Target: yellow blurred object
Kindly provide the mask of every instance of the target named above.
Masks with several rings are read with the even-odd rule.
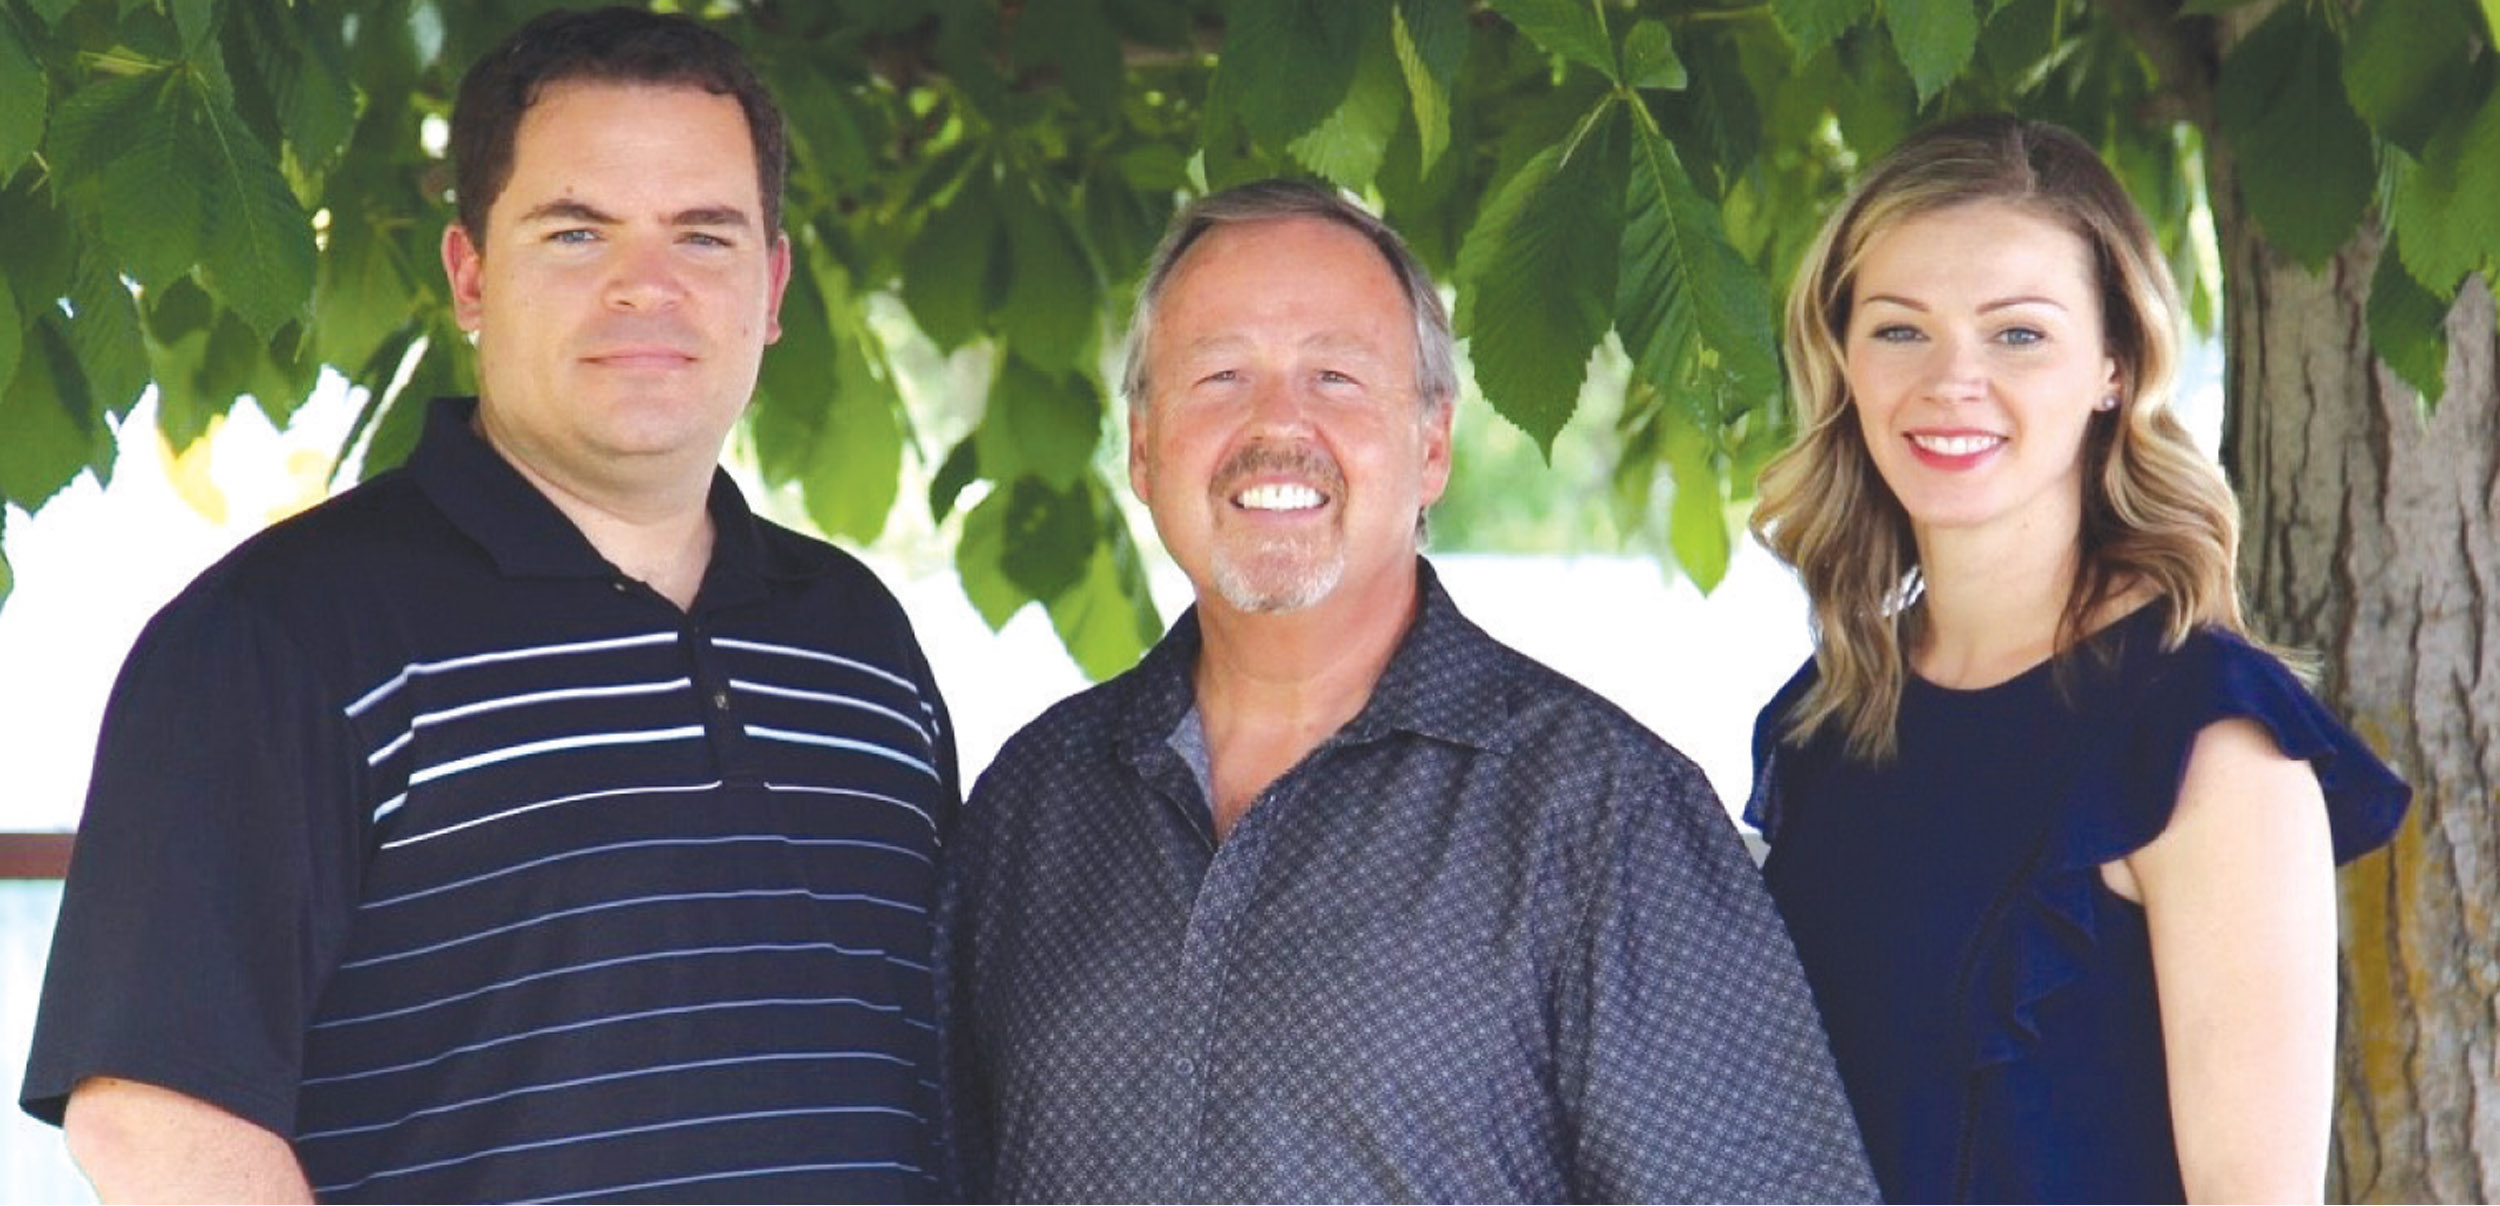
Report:
[[[176,451],[160,430],[155,432],[169,484],[183,502],[212,524],[222,526],[227,522],[228,507],[224,492],[214,483],[211,445],[225,421],[223,414],[211,418],[206,429],[186,450]]]
[[[285,475],[289,490],[266,514],[264,523],[273,524],[320,502],[327,496],[332,457],[319,449],[305,448],[291,451],[284,460]]]

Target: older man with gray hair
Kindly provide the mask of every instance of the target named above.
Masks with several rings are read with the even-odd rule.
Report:
[[[1422,515],[1447,484],[1455,376],[1448,318],[1428,276],[1384,223],[1323,189],[1274,180],[1216,194],[1184,210],[1156,256],[1140,300],[1128,357],[1131,480],[1198,601],[1134,670],[1054,707],[1011,741],[978,784],[950,844],[941,895],[941,955],[956,1162],[971,1200],[1871,1200],[1873,1186],[1794,952],[1726,815],[1694,765],[1596,694],[1494,641],[1460,614],[1419,552]]]

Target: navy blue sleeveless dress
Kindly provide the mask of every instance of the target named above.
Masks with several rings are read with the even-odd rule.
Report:
[[[2261,723],[2286,753],[2311,762],[2325,791],[2338,863],[2385,843],[2404,814],[2409,790],[2274,658],[2225,631],[2199,630],[2173,652],[2160,649],[2164,607],[2155,603],[2106,628],[2069,657],[1988,689],[1955,691],[1910,678],[1901,703],[1897,760],[1879,768],[1846,758],[1829,729],[1803,748],[1777,743],[1786,716],[1814,679],[1811,661],[1760,714],[1755,735],[1757,778],[1747,817],[1772,845],[1764,871],[1816,996],[1881,1189],[1894,1202],[2182,1201],[2148,933],[2142,908],[2107,890],[2097,868],[2149,842],[2165,829],[2195,735],[2215,721],[2242,716]]]

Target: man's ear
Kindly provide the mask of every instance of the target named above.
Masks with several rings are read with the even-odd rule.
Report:
[[[782,333],[779,312],[792,271],[793,257],[791,241],[785,233],[776,233],[771,256],[767,326],[764,342],[770,344],[778,341]]]
[[[1142,503],[1150,498],[1151,478],[1147,448],[1148,435],[1147,427],[1151,422],[1150,404],[1130,405],[1128,430],[1129,477],[1133,492]]]
[[[442,260],[449,284],[456,322],[463,331],[474,333],[481,328],[483,316],[482,276],[482,252],[464,225],[455,220],[445,229],[441,247]]]
[[[1445,491],[1451,471],[1451,440],[1454,420],[1455,398],[1436,405],[1429,405],[1423,418],[1424,454],[1421,481],[1421,504],[1427,508],[1436,503]]]

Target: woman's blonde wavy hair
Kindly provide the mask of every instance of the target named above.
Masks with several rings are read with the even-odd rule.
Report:
[[[1857,273],[1871,239],[1909,219],[1977,201],[2004,202],[2073,231],[2088,247],[2102,304],[2105,346],[2120,368],[2118,409],[2094,415],[2084,450],[2084,495],[2075,574],[2060,623],[2058,649],[2072,649],[2102,606],[2139,585],[2152,587],[2168,605],[2167,647],[2175,647],[2200,623],[2244,630],[2234,576],[2238,537],[2238,504],[2219,467],[2199,451],[2171,408],[2181,313],[2174,282],[2142,215],[2092,148],[2062,127],[2000,115],[1962,118],[1916,134],[1880,160],[1822,229],[1801,263],[1786,304],[1784,342],[1790,385],[1800,408],[1798,437],[1763,472],[1751,528],[1766,547],[1798,572],[1811,601],[1818,679],[1789,716],[1783,740],[1801,744],[1829,725],[1839,725],[1850,756],[1878,764],[1892,757],[1908,654],[1922,627],[1918,554],[1907,515],[1870,460],[1843,373],[1844,345]]]

